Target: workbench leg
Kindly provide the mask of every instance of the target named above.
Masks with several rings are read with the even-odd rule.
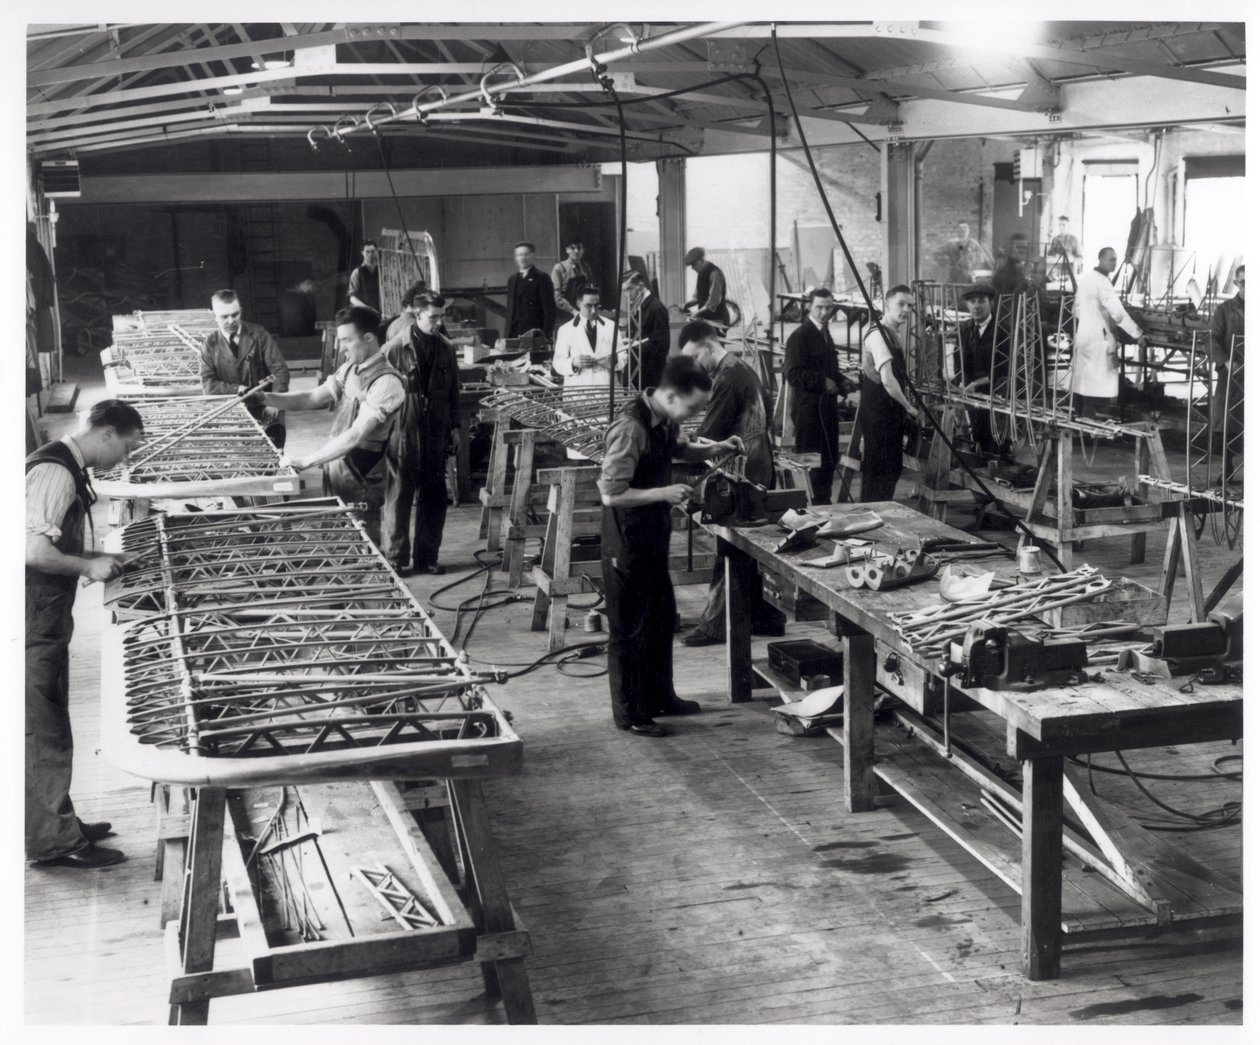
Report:
[[[503,437],[510,427],[508,420],[497,420],[494,428],[491,452],[484,491],[492,502],[505,492],[507,468],[507,445]],[[497,551],[499,546],[502,507],[483,504],[480,516],[479,539],[487,540],[487,551]]]
[[[1061,936],[1063,819],[1062,757],[1046,757],[1023,761],[1023,804],[1021,912],[1024,975],[1031,980],[1056,979],[1060,974]]]
[[[180,837],[159,837],[157,844],[157,855],[154,877],[161,881],[160,900],[160,924],[163,928],[170,922],[179,919],[184,887],[188,840],[187,835]],[[171,817],[182,816],[189,814],[189,795],[187,789],[173,785],[157,785],[157,822],[161,833]]]
[[[1137,437],[1135,451],[1135,476],[1149,474],[1152,464],[1149,439],[1144,437]],[[1131,564],[1139,564],[1145,561],[1147,537],[1144,529],[1132,535],[1130,559]]]
[[[874,638],[837,615],[836,619],[837,631],[843,636],[845,793],[846,807],[850,812],[870,811],[873,807],[877,789],[874,771],[874,712],[876,668]]]
[[[224,788],[202,787],[197,792],[192,815],[188,860],[180,925],[181,964],[184,974],[209,971],[213,968],[222,877],[221,872],[226,794]],[[208,1021],[210,998],[172,1005],[170,1011],[170,1025],[205,1025]]]
[[[1072,501],[1073,475],[1073,457],[1074,451],[1071,430],[1063,430],[1057,434],[1056,519],[1059,539],[1056,543],[1056,553],[1066,570],[1072,570],[1074,545],[1071,536],[1076,526]]]
[[[1161,587],[1166,607],[1170,607],[1180,566],[1184,566],[1190,596],[1192,620],[1199,622],[1206,618],[1206,612],[1196,543],[1194,539],[1188,504],[1183,503],[1176,516],[1170,519],[1161,575]]]
[[[469,899],[477,901],[471,906],[479,931],[489,934],[514,931],[517,927],[500,866],[486,809],[482,785],[479,780],[450,780],[449,784],[452,801],[459,823],[461,840],[464,847]],[[537,1019],[524,958],[513,958],[482,963],[487,992],[493,996],[501,996],[509,1025],[536,1024]]]
[[[718,538],[723,555],[726,595],[726,624],[728,685],[731,703],[747,702],[752,699],[753,682],[751,640],[751,593],[755,564],[751,557]]]

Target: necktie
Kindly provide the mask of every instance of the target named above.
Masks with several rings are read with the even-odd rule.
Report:
[[[586,332],[590,345],[593,350],[596,346],[597,334],[596,324],[592,321],[587,323]]]
[[[229,338],[229,346],[234,358],[239,359],[239,345],[236,334]]]

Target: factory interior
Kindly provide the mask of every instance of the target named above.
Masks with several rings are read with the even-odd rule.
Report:
[[[505,1025],[918,1025],[1110,1028],[1244,1027],[1242,827],[1246,34],[1241,4],[1230,21],[576,21],[375,22],[29,23],[26,30],[26,466],[25,791],[21,1026]]]

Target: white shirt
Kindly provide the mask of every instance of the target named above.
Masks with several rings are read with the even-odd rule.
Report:
[[[564,377],[565,388],[606,386],[610,383],[607,362],[612,356],[614,324],[608,320],[597,318],[596,346],[592,349],[587,335],[586,322],[580,316],[562,324],[557,332],[552,364],[557,373]],[[576,363],[577,357],[589,354],[605,364],[579,370]],[[626,352],[618,351],[617,370],[622,371],[626,364]]]

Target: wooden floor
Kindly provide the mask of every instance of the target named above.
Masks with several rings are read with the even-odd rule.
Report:
[[[487,796],[514,904],[531,931],[535,951],[527,966],[543,1023],[687,1024],[691,1023],[1242,1024],[1242,947],[1229,943],[1096,945],[1066,951],[1062,980],[1028,984],[1019,974],[1018,898],[907,803],[890,800],[869,814],[844,811],[838,744],[777,734],[766,702],[731,708],[720,686],[722,647],[695,650],[676,647],[677,689],[704,704],[706,714],[674,722],[675,735],[662,741],[632,737],[611,728],[606,678],[567,678],[548,667],[495,691],[525,743],[525,775],[489,784]],[[28,1023],[154,1024],[167,1019],[157,886],[153,879],[154,822],[147,784],[116,771],[97,754],[98,653],[104,617],[96,589],[80,597],[71,667],[77,748],[74,795],[82,817],[111,819],[130,861],[103,872],[27,869],[25,879],[25,1015]],[[502,1009],[487,999],[475,965],[353,981],[215,1001],[211,1023],[503,1023]],[[544,652],[543,635],[528,632],[529,604],[524,602],[485,615],[469,647],[476,661],[526,662]],[[1215,758],[1242,750],[1215,743],[1136,754],[1133,767],[1211,775]],[[1217,777],[1200,782],[1150,782],[1154,794],[1180,808],[1204,810],[1241,795],[1240,785]],[[1241,829],[1173,836],[1233,878],[1241,875]],[[1152,535],[1146,565],[1129,567],[1125,541],[1095,543],[1078,559],[1149,582],[1159,569],[1163,538]],[[466,505],[451,512],[443,556],[455,576],[474,567],[477,511]],[[1124,777],[1096,775],[1099,790],[1146,817],[1158,813]],[[318,440],[328,414],[290,415],[292,445],[299,449]],[[1205,583],[1209,588],[1234,555],[1204,539]],[[684,621],[696,616],[704,589],[678,591]],[[421,595],[438,586],[435,578],[409,582]],[[599,658],[576,665],[574,673],[602,668]],[[1122,467],[1103,453],[1094,470]],[[450,631],[454,614],[437,613],[438,624]]]

